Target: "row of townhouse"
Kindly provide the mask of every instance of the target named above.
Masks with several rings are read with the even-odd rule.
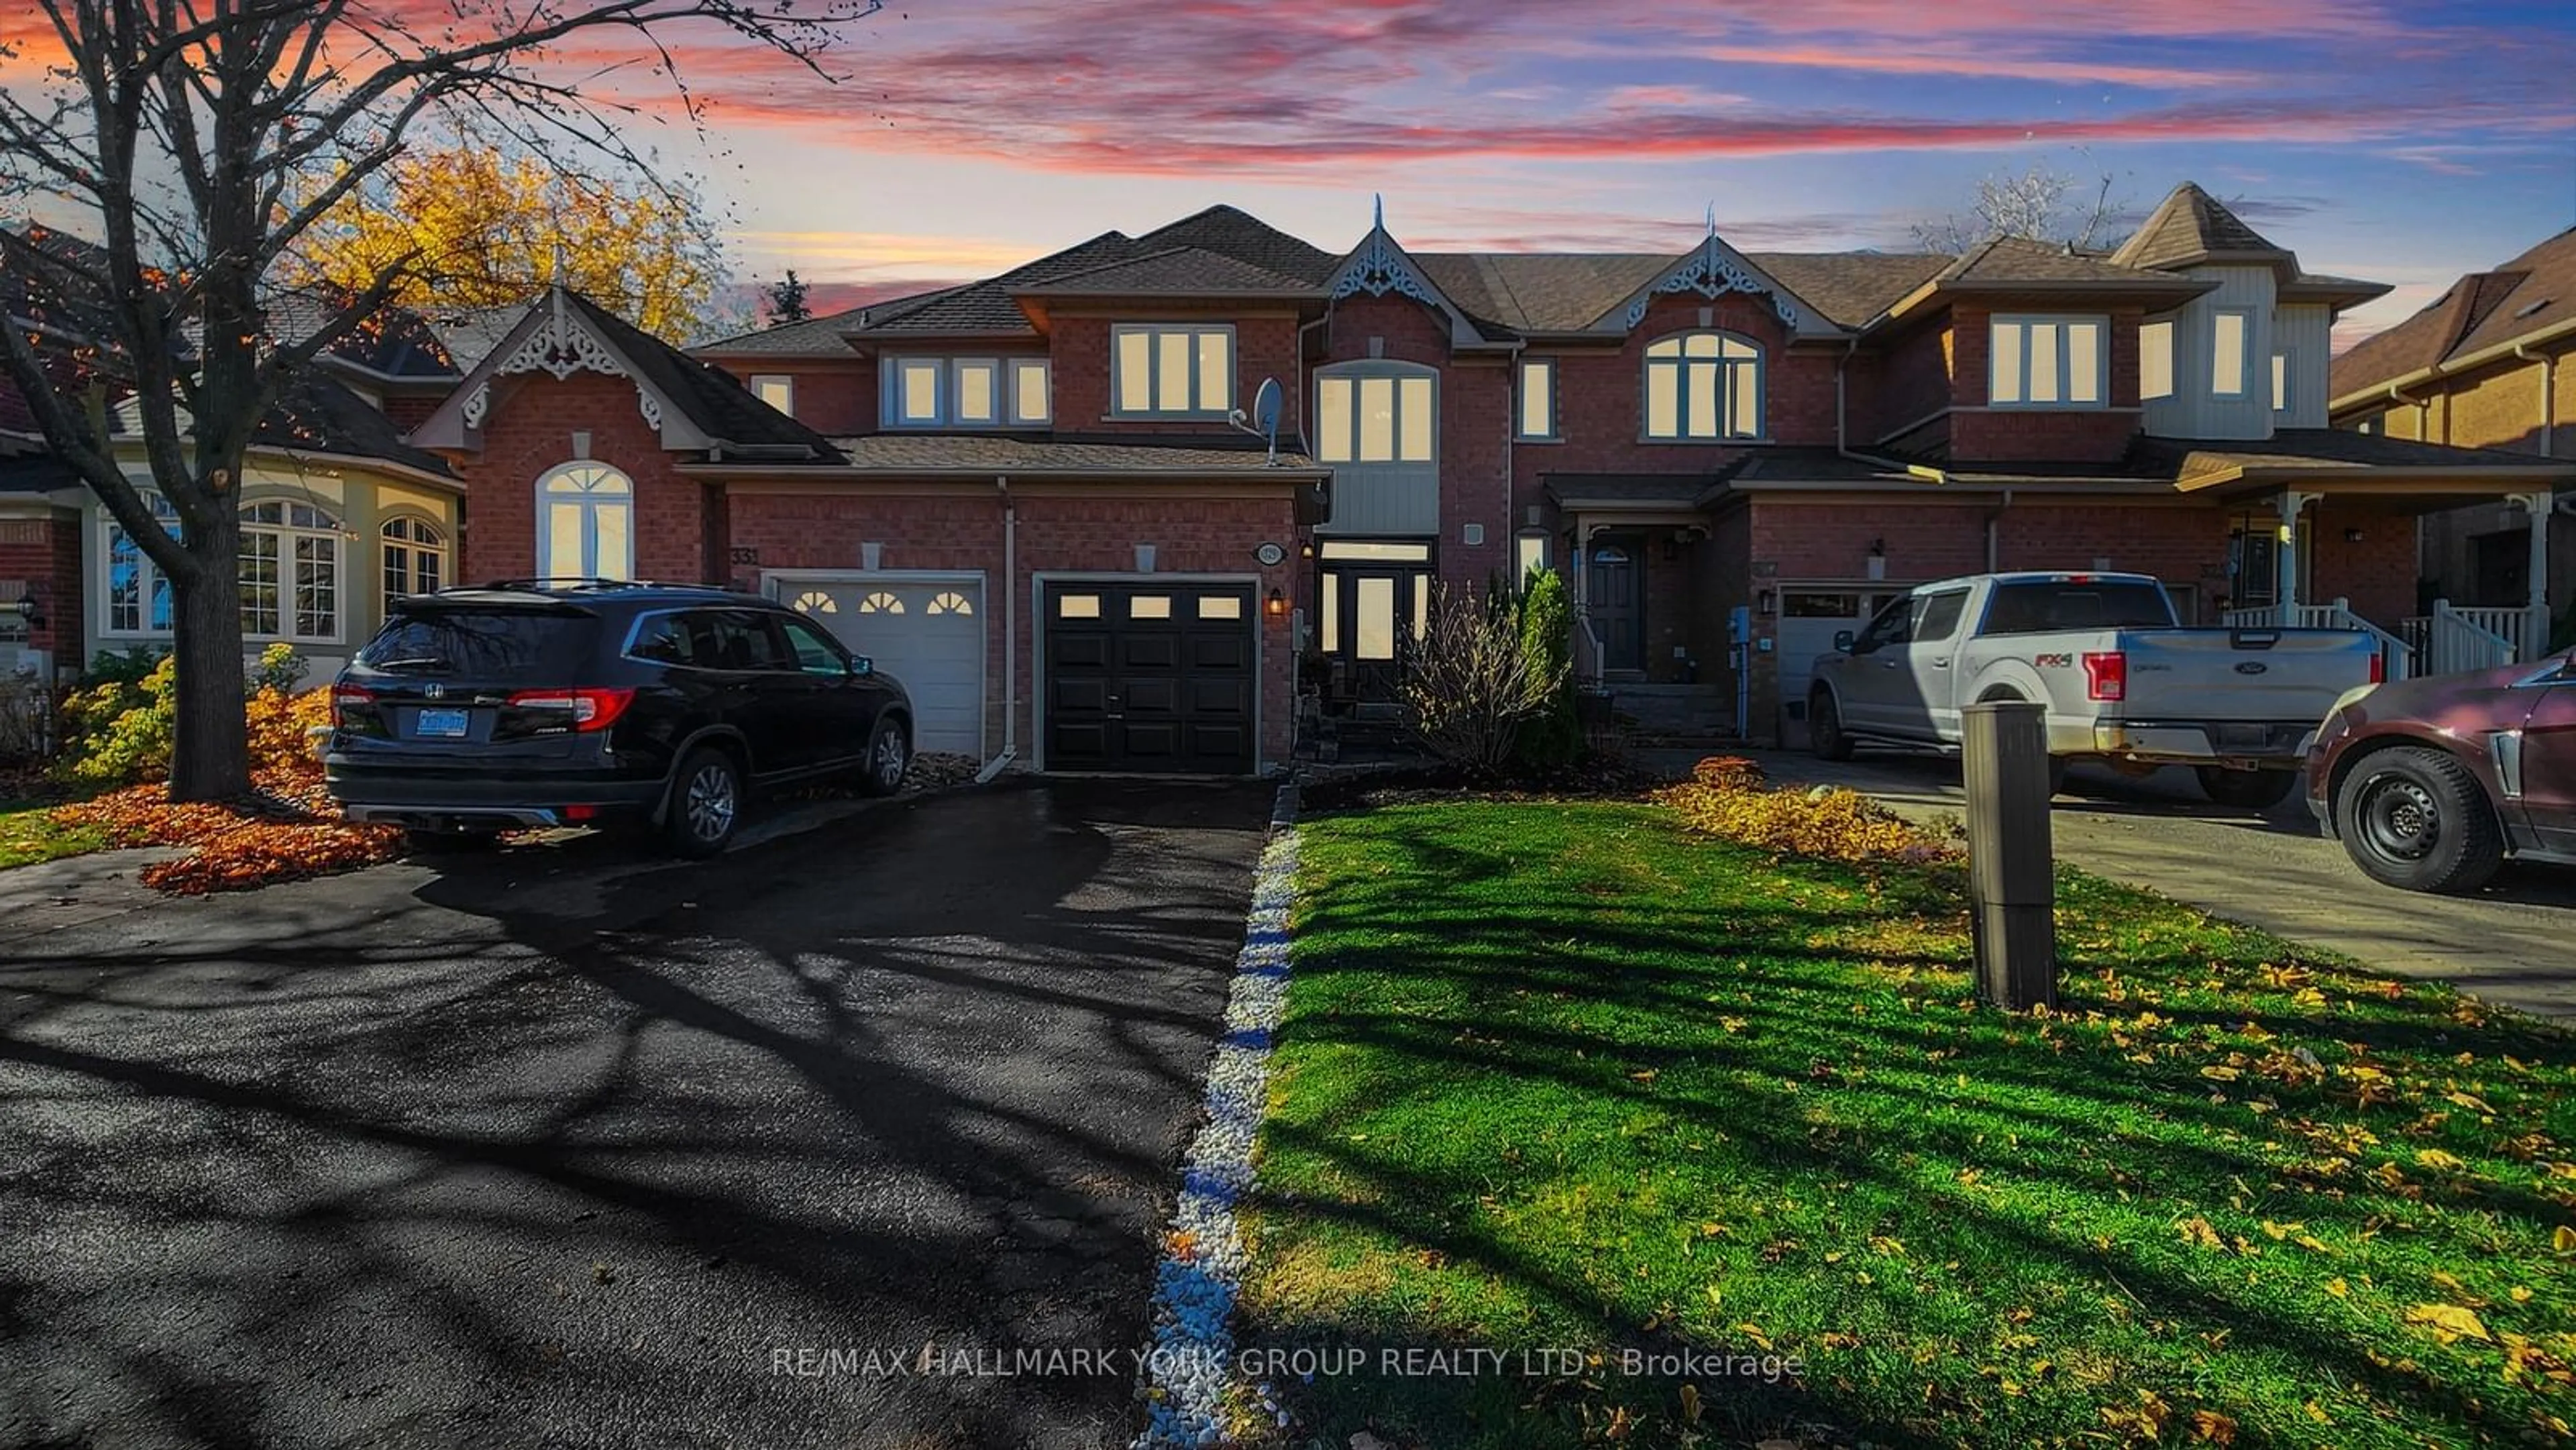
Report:
[[[2329,338],[2336,314],[2387,289],[2310,272],[2196,186],[2182,186],[2112,255],[1997,239],[1962,255],[1737,252],[1714,230],[1684,254],[1411,253],[1381,221],[1346,251],[1327,251],[1222,205],[1137,237],[1113,231],[996,277],[680,351],[563,292],[457,336],[433,366],[343,370],[453,482],[453,507],[436,515],[442,577],[619,576],[730,581],[804,606],[907,682],[921,705],[923,745],[1047,768],[1259,772],[1289,759],[1302,714],[1381,706],[1438,587],[1479,589],[1544,568],[1564,571],[1578,600],[1577,668],[1637,713],[1673,712],[1762,740],[1797,732],[1814,657],[1910,584],[1991,568],[2138,569],[2164,578],[2190,620],[2368,623],[2401,644],[2419,615],[2420,519],[2475,504],[2516,508],[2543,549],[2550,493],[2576,479],[2568,462],[2329,425]],[[2515,608],[2488,612],[2503,649],[2536,648],[2545,570]],[[113,565],[90,587],[86,645],[120,633]],[[362,637],[365,608],[346,608],[331,645]],[[342,521],[357,550],[385,542]]]

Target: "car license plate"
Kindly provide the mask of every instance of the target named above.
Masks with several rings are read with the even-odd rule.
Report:
[[[428,708],[419,711],[415,724],[415,735],[424,738],[463,738],[468,732],[470,715],[467,710],[459,708]]]

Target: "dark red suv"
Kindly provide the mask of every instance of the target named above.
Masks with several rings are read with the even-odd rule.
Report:
[[[2485,884],[2507,855],[2576,865],[2576,654],[2539,663],[2416,679],[2354,692],[2329,712],[2306,759],[2305,784],[2309,807],[2364,872],[2385,883],[2412,890],[2464,894]]]

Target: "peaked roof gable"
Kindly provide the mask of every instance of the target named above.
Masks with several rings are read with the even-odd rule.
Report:
[[[1666,269],[1663,274],[1627,298],[1624,312],[1614,308],[1595,319],[1592,328],[1631,331],[1642,323],[1656,295],[1694,292],[1710,301],[1731,291],[1768,297],[1780,318],[1793,332],[1838,334],[1846,330],[1725,242],[1717,232],[1713,217],[1704,241]]]
[[[1151,249],[1183,247],[1215,253],[1310,286],[1321,285],[1343,260],[1232,206],[1218,204],[1137,238],[1138,246]]]
[[[1315,296],[1317,289],[1311,284],[1224,254],[1194,247],[1176,246],[1027,284],[1014,290],[1020,295],[1054,295],[1077,294],[1100,296],[1164,295],[1194,296],[1219,295]]]
[[[542,371],[560,380],[584,372],[631,379],[636,387],[638,412],[669,450],[742,452],[784,462],[838,462],[840,457],[827,440],[757,398],[721,369],[693,358],[558,285],[530,305],[516,325],[410,438],[416,447],[465,451],[478,447],[492,400],[492,384],[510,376]]]
[[[2296,256],[2267,239],[2195,183],[2186,181],[2169,194],[2141,228],[2113,253],[2112,261],[2124,267],[2171,269],[2213,262],[2267,263],[2284,270],[2285,275],[2296,275]]]
[[[2333,361],[2329,393],[2340,401],[2438,367],[2568,327],[2576,314],[2576,228],[2570,228],[2536,245],[2496,269],[2464,275],[2432,303],[2405,320],[2349,348]]]
[[[1400,294],[1441,313],[1450,323],[1453,346],[1476,346],[1489,341],[1476,323],[1439,288],[1384,227],[1382,204],[1370,231],[1340,263],[1324,286],[1333,303],[1364,294],[1374,297]]]

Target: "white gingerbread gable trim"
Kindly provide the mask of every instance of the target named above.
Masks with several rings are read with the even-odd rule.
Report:
[[[446,401],[409,436],[416,447],[469,450],[479,446],[479,436],[491,406],[494,383],[509,376],[542,373],[562,381],[582,371],[629,379],[635,383],[639,415],[661,436],[664,447],[677,450],[700,449],[714,444],[687,422],[686,415],[646,381],[625,353],[593,327],[556,287],[532,305],[525,316]]]
[[[1692,293],[1711,301],[1730,292],[1767,297],[1776,313],[1793,333],[1839,333],[1843,330],[1722,240],[1712,225],[1704,241],[1653,282],[1595,321],[1595,329],[1632,331],[1643,322],[1655,296]]]
[[[1409,298],[1440,312],[1450,323],[1453,346],[1473,345],[1486,340],[1471,320],[1438,289],[1384,227],[1382,201],[1378,205],[1372,228],[1326,283],[1327,294],[1335,303],[1361,294],[1380,298],[1392,294]]]

